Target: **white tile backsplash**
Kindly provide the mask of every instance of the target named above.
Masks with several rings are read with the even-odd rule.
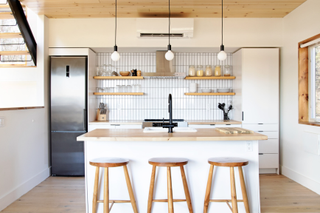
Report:
[[[97,96],[97,107],[101,101],[106,103],[109,113],[109,120],[142,120],[146,118],[151,118],[160,119],[169,117],[168,110],[168,94],[171,93],[173,100],[173,118],[182,118],[188,120],[223,120],[223,113],[218,107],[218,103],[226,103],[227,107],[232,101],[234,96],[187,96],[183,94],[189,91],[189,83],[198,83],[198,90],[204,89],[225,88],[233,88],[233,80],[195,80],[173,79],[145,79],[143,80],[98,80],[98,87],[114,87],[117,85],[127,85],[140,84],[142,88],[143,96]],[[121,57],[119,61],[113,62],[110,58],[111,53],[97,53],[97,63],[101,68],[105,64],[110,64],[113,71],[129,71],[133,69],[138,69],[144,72],[156,72],[156,58],[155,53],[121,53]],[[173,64],[177,72],[183,72],[188,74],[189,65],[201,65],[205,68],[206,65],[211,65],[214,71],[214,66],[219,65],[232,65],[232,54],[228,54],[227,60],[222,62],[217,60],[216,53],[187,53],[175,52],[175,56]],[[232,111],[230,111],[229,116],[232,120]]]

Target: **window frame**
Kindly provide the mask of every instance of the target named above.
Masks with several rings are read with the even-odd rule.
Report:
[[[320,126],[320,122],[318,122],[310,120],[310,116],[311,110],[310,112],[309,94],[311,95],[309,92],[309,46],[302,48],[301,47],[302,44],[305,44],[312,41],[320,38],[320,34],[319,34],[312,37],[298,43],[298,96],[299,114],[298,123],[307,125]]]

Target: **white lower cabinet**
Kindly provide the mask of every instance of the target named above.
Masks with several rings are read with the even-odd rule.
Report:
[[[97,129],[142,129],[142,124],[138,125],[140,124],[114,124],[102,123],[104,124],[100,123],[102,124],[89,124],[88,130],[91,131]]]
[[[278,173],[279,175],[279,135],[278,128],[279,130],[278,124],[265,124],[261,123],[253,124],[247,124],[246,123],[242,124],[243,128],[251,130],[264,135],[268,136],[268,140],[265,140],[259,141],[259,163],[260,173]]]
[[[195,128],[210,128],[225,127],[241,127],[241,124],[192,124],[187,126],[190,126],[188,127]]]

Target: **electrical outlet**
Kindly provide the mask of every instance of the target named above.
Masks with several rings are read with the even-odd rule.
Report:
[[[3,127],[5,123],[5,118],[4,117],[0,117],[0,127]]]
[[[252,152],[253,150],[253,146],[252,142],[246,142],[246,151],[248,152]]]

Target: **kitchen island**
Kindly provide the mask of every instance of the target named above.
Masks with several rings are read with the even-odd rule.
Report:
[[[97,129],[78,137],[77,141],[85,141],[85,164],[86,198],[86,212],[91,213],[95,167],[89,165],[89,161],[95,158],[102,157],[119,157],[131,159],[128,167],[133,188],[139,212],[143,213],[147,213],[147,205],[152,166],[148,163],[148,159],[155,157],[181,157],[188,158],[189,162],[185,167],[194,213],[199,213],[203,212],[204,199],[209,169],[208,158],[213,157],[239,157],[249,160],[249,165],[244,167],[244,171],[250,208],[251,212],[260,212],[259,165],[258,140],[266,140],[268,137],[257,133],[247,134],[228,134],[222,133],[214,129],[198,129],[197,132],[183,132],[169,133],[165,132],[149,133],[144,133],[142,129]],[[229,168],[223,167],[218,167],[215,171],[211,195],[211,199],[230,199],[231,193]],[[129,199],[124,176],[123,168],[110,168],[110,199]],[[166,169],[162,167],[157,170],[154,195],[155,199],[167,199],[166,180]],[[185,199],[179,166],[172,169],[172,177],[173,199]],[[231,211],[226,203],[211,203],[209,207],[209,211],[222,213]],[[133,212],[131,204],[115,204],[112,208],[112,213],[128,213]],[[167,203],[153,203],[152,213],[162,213],[168,211]],[[173,203],[175,212],[188,213],[188,208],[186,202]],[[242,199],[241,189],[237,169],[235,169],[236,177],[237,195],[238,199]],[[239,213],[245,212],[243,203],[238,204]],[[98,213],[101,213],[103,208],[102,204],[98,204]],[[102,190],[100,190],[101,200],[103,197]]]

